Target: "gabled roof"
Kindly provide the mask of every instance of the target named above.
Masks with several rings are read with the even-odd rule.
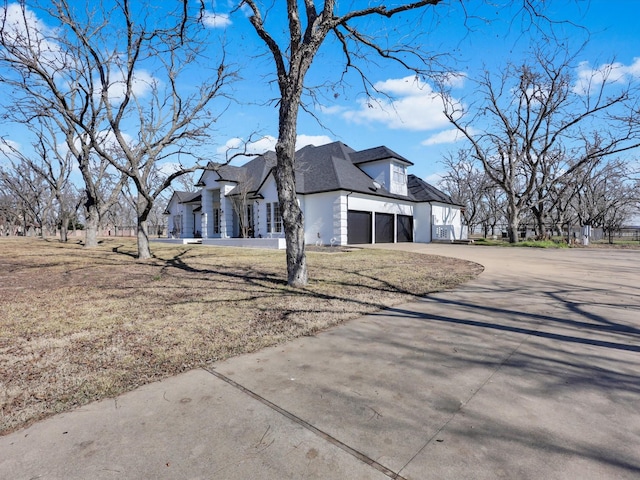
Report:
[[[215,172],[218,176],[220,181],[227,181],[237,183],[243,180],[247,176],[245,166],[238,167],[226,164],[222,164],[210,161],[204,171],[196,183],[196,186],[204,186],[204,176],[209,172]]]
[[[164,212],[166,214],[170,214],[169,207],[171,203],[174,199],[179,203],[196,203],[201,202],[201,191],[193,192],[179,191],[175,191],[167,204],[167,207]]]
[[[410,193],[417,201],[430,202],[437,202],[456,205],[453,201],[450,196],[441,191],[425,181],[414,175],[410,174],[408,177],[408,189]]]
[[[412,162],[388,148],[383,146],[376,147],[356,152],[350,155],[352,161],[355,165],[372,162],[380,160],[389,159],[389,158],[398,160],[408,165],[413,165]]]
[[[295,169],[297,194],[310,194],[341,190],[367,194],[408,201],[426,202],[431,201],[453,204],[450,197],[422,180],[412,175],[408,175],[408,195],[393,194],[376,182],[358,166],[364,163],[387,159],[394,159],[410,165],[413,163],[384,146],[360,151],[356,151],[342,142],[334,142],[319,146],[308,145],[297,151]],[[251,160],[241,167],[216,164],[210,164],[210,169],[215,170],[222,181],[230,181],[238,184],[229,195],[257,194],[277,164],[275,152],[270,151]],[[202,184],[204,173],[198,183]]]

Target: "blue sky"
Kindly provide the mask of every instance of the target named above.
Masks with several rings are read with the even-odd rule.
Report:
[[[451,126],[443,119],[441,101],[433,93],[431,84],[416,81],[409,72],[388,61],[376,60],[374,64],[362,64],[375,87],[391,96],[367,99],[355,75],[347,76],[346,82],[323,90],[318,103],[308,106],[314,115],[301,112],[298,126],[299,144],[339,140],[358,150],[385,145],[414,162],[411,172],[434,183],[444,168],[440,162],[444,155],[465,146],[451,134]],[[417,13],[410,13],[384,22],[369,21],[362,29],[390,38],[399,33],[420,35],[418,40],[438,53],[449,54],[443,60],[447,68],[473,79],[484,67],[498,71],[508,62],[522,60],[536,31],[523,25],[516,9],[506,0],[494,2],[466,1],[466,19],[457,0],[450,0],[438,6],[423,19],[416,33]],[[279,96],[274,81],[275,69],[261,42],[250,25],[245,12],[239,11],[230,16],[231,5],[222,0],[210,5],[205,19],[214,33],[223,37],[228,45],[227,57],[239,70],[241,78],[230,87],[235,101],[230,103],[217,125],[212,146],[207,149],[213,160],[221,161],[227,148],[254,135],[256,152],[273,147],[277,133],[278,114],[275,102],[267,102]],[[569,37],[575,49],[589,37],[589,44],[580,54],[581,68],[586,70],[613,61],[640,80],[640,34],[635,24],[640,5],[639,0],[553,0],[545,12],[553,19],[570,21],[580,26],[556,25],[559,35]],[[343,67],[343,58],[335,44],[328,43],[320,52],[308,75],[307,86],[336,82]],[[460,78],[452,91],[461,102],[472,101],[474,92],[472,81]],[[285,17],[276,10],[269,14],[269,28],[285,32]],[[339,4],[357,6],[369,3],[356,0]],[[20,144],[27,141],[18,135],[13,136],[4,135]],[[495,7],[495,3],[504,3],[507,7]],[[87,3],[78,1],[79,6]]]
[[[335,96],[327,95],[312,111],[322,125],[310,115],[301,112],[298,132],[303,141],[317,141],[340,140],[357,150],[384,144],[414,162],[412,173],[435,182],[444,168],[440,162],[443,156],[464,146],[462,142],[455,142],[449,125],[441,114],[442,106],[439,98],[433,98],[431,84],[416,82],[409,72],[390,62],[380,61],[368,73],[376,87],[392,96],[393,100],[380,97],[380,103],[370,109],[362,88],[351,78],[351,87],[330,90]],[[522,19],[513,8],[487,8],[485,4],[494,2],[467,2],[467,23],[456,0],[435,7],[436,19],[427,23],[433,30],[423,37],[436,51],[451,54],[445,61],[448,67],[473,79],[484,68],[499,70],[508,62],[522,59],[531,43],[535,30],[522,25]],[[576,25],[563,24],[554,26],[559,36],[567,36],[575,50],[588,39],[588,43],[576,60],[584,71],[614,61],[640,80],[640,34],[635,20],[640,12],[640,2],[633,0],[604,1],[554,0],[546,12],[551,19],[569,21]],[[277,135],[277,110],[273,107],[253,107],[246,105],[236,107],[225,116],[227,137],[247,138],[252,128],[272,137]],[[267,58],[248,59],[251,73],[236,87],[240,93],[256,100],[276,97],[278,93],[263,80],[274,70]],[[243,15],[236,14],[225,19],[227,37],[237,39],[239,48],[244,52],[262,51],[262,46]],[[332,48],[324,48],[307,76],[309,85],[335,80],[343,59]],[[452,93],[463,102],[474,99],[472,81],[462,79]],[[415,12],[389,21],[403,28],[411,28],[415,20]],[[219,3],[214,12],[219,16],[229,12]],[[260,146],[270,143],[264,140]],[[372,29],[381,27],[373,24]]]

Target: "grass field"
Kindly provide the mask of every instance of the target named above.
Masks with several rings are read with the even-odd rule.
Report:
[[[376,250],[355,250],[338,253],[308,252],[310,283],[304,290],[287,287],[284,252],[180,245],[151,244],[156,258],[142,263],[134,258],[135,246],[133,240],[105,239],[97,249],[86,249],[77,243],[62,244],[55,240],[17,238],[0,240],[0,435],[49,415],[127,391],[136,387],[211,362],[317,332],[344,321],[439,290],[449,288],[476,276],[483,269],[477,264],[434,256]]]

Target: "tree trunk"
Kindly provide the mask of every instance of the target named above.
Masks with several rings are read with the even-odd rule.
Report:
[[[536,226],[536,236],[540,241],[546,237],[545,236],[544,214],[542,209],[532,208],[532,212],[534,215]]]
[[[138,251],[137,256],[140,259],[144,260],[152,258],[149,244],[148,223],[148,218],[151,208],[151,204],[147,198],[140,194],[138,194],[137,201],[137,247]]]
[[[508,231],[508,238],[510,243],[517,243],[519,240],[519,210],[513,202],[509,202],[507,209]]]
[[[85,244],[85,248],[94,248],[98,246],[98,239],[99,215],[98,210],[96,205],[87,205],[86,218]]]
[[[68,229],[70,218],[71,217],[70,213],[66,212],[64,208],[61,207],[59,212],[60,224],[60,242],[66,243],[68,240]],[[58,198],[58,202],[62,203],[62,199]]]
[[[288,285],[294,287],[302,287],[308,283],[308,273],[306,260],[304,234],[304,223],[303,214],[297,200],[295,182],[295,151],[297,116],[299,97],[286,98],[284,94],[281,100],[279,124],[279,136],[276,146],[277,165],[275,175],[285,234],[288,281]]]
[[[63,218],[61,223],[60,232],[60,241],[64,243],[68,242],[68,227],[67,229],[68,223],[69,218]]]

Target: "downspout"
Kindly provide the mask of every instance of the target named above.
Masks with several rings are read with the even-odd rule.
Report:
[[[433,220],[433,205],[431,201],[428,202],[428,203],[430,207],[429,212],[429,227],[430,225],[429,232],[429,243],[433,243],[433,227],[434,229]]]

